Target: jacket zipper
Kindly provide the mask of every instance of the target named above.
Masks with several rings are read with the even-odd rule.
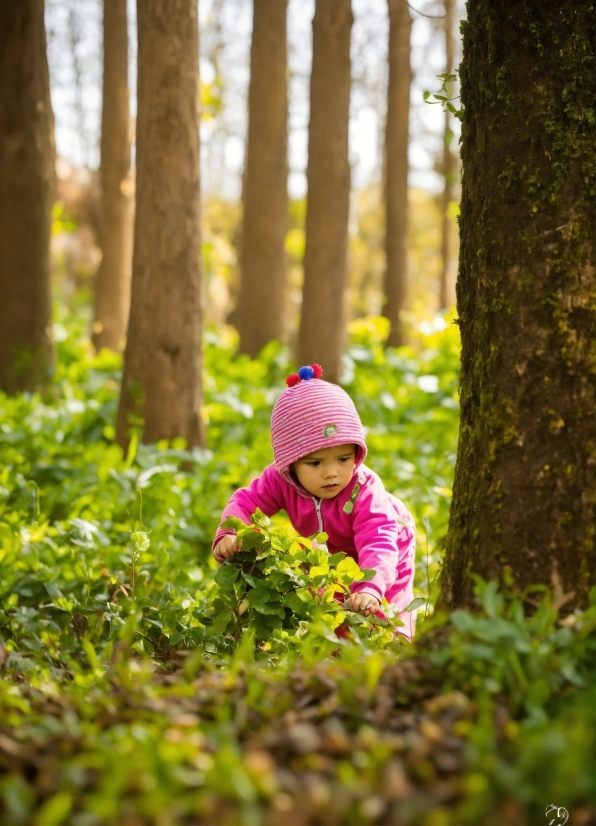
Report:
[[[318,520],[319,528],[319,534],[324,532],[321,508],[322,501],[313,496],[312,498],[315,505]],[[313,541],[313,546],[321,550],[328,551],[327,543],[317,544],[316,541]]]
[[[324,532],[323,525],[321,510],[321,500],[320,500],[313,496],[312,498],[315,505],[318,520],[319,528],[319,533]]]

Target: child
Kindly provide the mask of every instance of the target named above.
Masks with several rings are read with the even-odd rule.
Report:
[[[362,424],[352,401],[345,391],[336,385],[321,380],[322,368],[314,363],[287,377],[288,388],[277,400],[272,413],[271,432],[274,460],[248,487],[236,490],[222,514],[222,522],[229,516],[235,516],[248,524],[257,507],[269,517],[283,509],[300,535],[309,536],[323,531],[328,534],[327,550],[331,553],[342,551],[356,560],[360,567],[376,570],[372,581],[352,584],[349,602],[352,611],[379,612],[383,596],[402,610],[413,600],[415,536],[414,520],[402,502],[386,491],[380,478],[363,464],[367,451]],[[213,555],[220,564],[242,550],[233,530],[225,530],[219,527],[213,543]],[[405,612],[399,615],[404,624],[399,630],[410,640],[413,633],[412,613]]]

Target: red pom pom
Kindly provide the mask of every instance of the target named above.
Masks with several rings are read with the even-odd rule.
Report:
[[[299,383],[301,380],[298,374],[290,374],[286,379],[286,384],[288,387],[292,387]]]
[[[314,378],[320,379],[321,378],[323,373],[323,368],[318,364],[314,363],[309,366],[314,370]]]

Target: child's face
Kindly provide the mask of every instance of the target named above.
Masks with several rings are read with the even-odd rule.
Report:
[[[331,499],[338,495],[351,481],[353,474],[356,456],[354,444],[345,444],[318,450],[305,456],[293,464],[293,470],[301,485],[312,495],[322,499]]]

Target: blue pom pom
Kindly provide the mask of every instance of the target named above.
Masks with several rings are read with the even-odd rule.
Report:
[[[314,369],[310,366],[302,366],[298,372],[300,379],[305,380],[309,380],[314,378],[315,373]]]

